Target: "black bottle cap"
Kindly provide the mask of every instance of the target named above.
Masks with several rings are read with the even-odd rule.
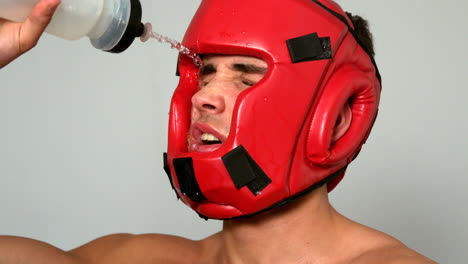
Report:
[[[141,21],[142,17],[142,8],[141,4],[139,0],[130,0],[131,8],[129,21],[125,32],[118,44],[113,48],[106,52],[115,53],[120,53],[126,50],[133,42],[135,38],[139,37],[143,34],[144,30],[144,26]]]

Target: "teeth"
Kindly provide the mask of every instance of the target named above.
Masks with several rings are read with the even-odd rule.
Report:
[[[201,140],[206,141],[221,141],[218,138],[211,134],[207,133],[203,133],[201,137]]]

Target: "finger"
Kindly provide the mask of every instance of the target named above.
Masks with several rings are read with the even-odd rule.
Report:
[[[1,28],[4,24],[5,24],[9,22],[12,22],[8,20],[0,17],[0,30]]]
[[[30,15],[22,25],[19,37],[19,45],[21,53],[23,53],[33,48],[37,43],[40,37],[46,28],[50,21],[57,7],[60,3],[60,0],[41,0],[33,9]]]

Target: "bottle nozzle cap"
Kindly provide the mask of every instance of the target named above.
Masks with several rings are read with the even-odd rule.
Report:
[[[114,48],[106,52],[115,53],[120,53],[126,50],[134,42],[135,38],[139,37],[143,34],[144,30],[144,26],[141,21],[142,17],[142,8],[141,4],[139,0],[130,0],[131,7],[130,16],[127,27],[124,34],[121,39]]]

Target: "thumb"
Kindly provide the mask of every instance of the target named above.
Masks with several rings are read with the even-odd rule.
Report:
[[[29,16],[21,26],[21,30],[19,34],[19,44],[20,52],[23,53],[33,48],[37,43],[39,39],[51,20],[54,13],[61,1],[59,0],[41,0],[33,9]]]

